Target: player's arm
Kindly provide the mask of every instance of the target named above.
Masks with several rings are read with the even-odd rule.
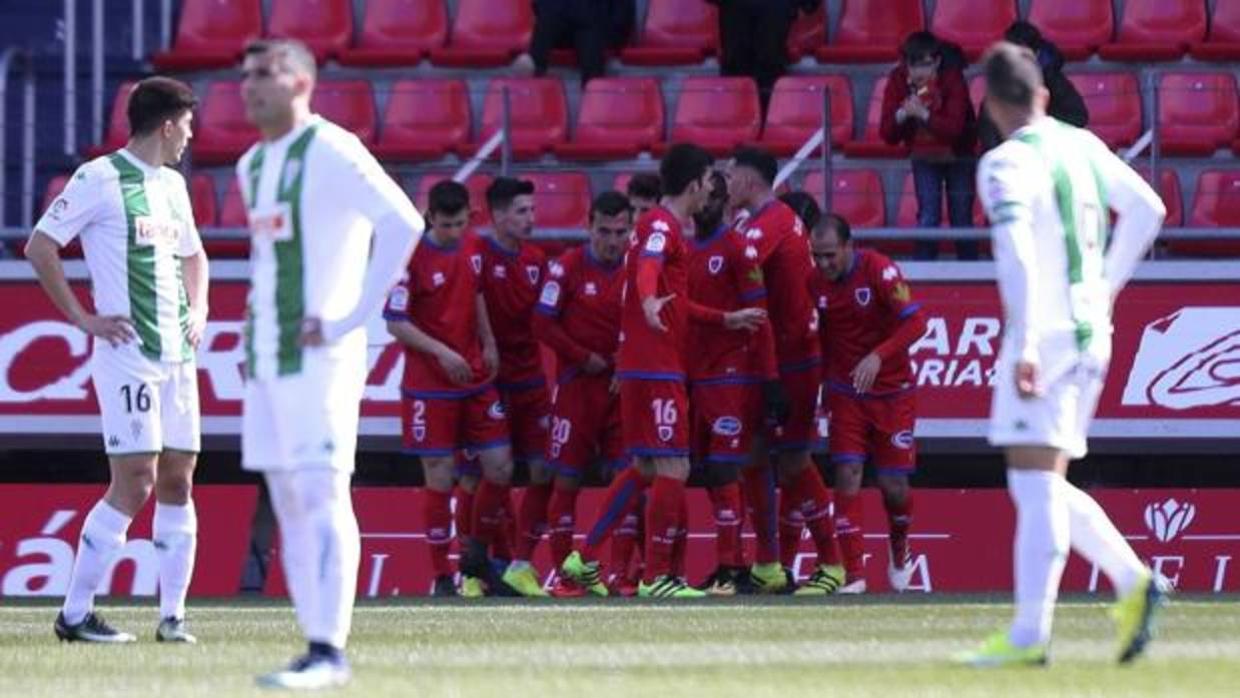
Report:
[[[539,300],[532,315],[532,324],[534,333],[542,343],[550,347],[565,364],[585,367],[588,373],[596,373],[606,369],[609,364],[606,359],[595,354],[574,340],[564,329],[560,321],[562,310],[571,300],[572,294],[569,285],[561,278],[549,277],[545,282],[540,292]],[[597,361],[590,358],[597,357]]]
[[[201,342],[208,318],[209,276],[209,261],[202,243],[200,234],[193,219],[191,204],[187,190],[182,189],[181,203],[183,210],[184,230],[179,238],[177,255],[180,260],[183,282],[189,307],[189,325],[186,329],[186,337],[192,347],[197,348]]]
[[[1104,184],[1107,204],[1119,214],[1104,261],[1104,275],[1110,285],[1112,303],[1130,279],[1141,259],[1145,256],[1157,235],[1166,216],[1166,208],[1160,197],[1150,185],[1130,167],[1106,148],[1101,142],[1097,140],[1093,157]]]
[[[434,357],[450,378],[455,382],[462,385],[472,383],[473,373],[467,361],[452,349],[420,328],[408,318],[387,316],[387,331],[403,346]]]
[[[483,294],[478,292],[475,297],[475,307],[479,337],[481,343],[484,365],[489,373],[488,381],[493,380],[498,373],[500,363],[497,342],[489,318],[488,312]]]

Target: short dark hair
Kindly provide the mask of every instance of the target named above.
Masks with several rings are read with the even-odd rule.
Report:
[[[983,60],[987,94],[987,98],[1016,107],[1030,108],[1038,91],[1044,85],[1041,69],[1032,50],[1026,47],[1004,41],[997,43],[988,50]]]
[[[429,214],[453,216],[470,207],[470,198],[468,189],[462,184],[451,179],[445,179],[436,183],[429,191],[427,212]]]
[[[677,196],[684,194],[691,183],[700,180],[713,164],[714,158],[707,151],[696,145],[687,143],[678,143],[671,146],[660,163],[660,178],[666,195]]]
[[[163,125],[165,121],[179,119],[181,114],[196,108],[198,101],[192,89],[185,83],[168,77],[156,76],[139,81],[129,95],[126,113],[131,136],[143,136],[151,133]]]
[[[629,197],[657,200],[662,197],[662,183],[658,175],[654,173],[637,173],[630,178],[626,186],[626,192]]]
[[[287,38],[279,39],[258,39],[250,42],[245,46],[244,56],[272,53],[279,53],[291,63],[294,67],[314,78],[317,74],[317,65],[315,57],[306,44],[299,40]]]
[[[485,196],[488,208],[492,211],[507,209],[518,196],[525,195],[534,195],[535,187],[532,181],[501,176],[494,179],[487,188]]]
[[[906,64],[919,63],[926,60],[940,57],[942,48],[939,39],[931,32],[922,30],[911,33],[904,41],[900,49],[902,58]]]
[[[851,239],[851,226],[847,220],[841,215],[834,213],[826,213],[822,218],[815,229],[821,232],[831,229],[837,233],[841,244],[846,243]]]
[[[792,208],[802,223],[805,230],[810,231],[814,230],[822,216],[821,210],[813,196],[803,191],[791,191],[783,194],[779,198],[782,202]]]
[[[596,196],[592,201],[589,216],[591,223],[596,216],[614,217],[618,215],[631,213],[632,207],[627,196],[617,191],[606,191]]]
[[[1044,40],[1038,28],[1030,22],[1023,20],[1019,20],[1012,23],[1005,31],[1004,40],[1036,51],[1043,45]]]
[[[733,155],[733,160],[736,165],[750,168],[757,172],[768,186],[773,185],[778,172],[778,162],[772,154],[760,148],[749,146],[744,146],[737,149]]]

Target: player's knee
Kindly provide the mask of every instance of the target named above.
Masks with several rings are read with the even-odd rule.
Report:
[[[555,489],[565,491],[575,491],[580,489],[581,485],[581,475],[562,472],[556,475],[554,482]]]
[[[732,463],[713,463],[708,466],[707,474],[708,486],[713,487],[723,487],[739,481],[740,468],[738,464]]]
[[[184,473],[178,473],[174,475],[166,475],[162,472],[157,478],[155,484],[155,493],[157,501],[164,504],[183,505],[189,503],[192,492],[192,477]]]
[[[454,463],[452,458],[423,457],[422,461],[425,484],[429,489],[440,492],[451,492],[453,485]]]
[[[877,478],[877,483],[883,495],[885,503],[889,505],[901,505],[906,501],[910,490],[910,485],[907,476],[901,475],[882,475]]]
[[[530,484],[544,485],[552,482],[555,477],[555,473],[549,465],[544,460],[538,459],[532,459],[527,461],[530,475]]]
[[[106,496],[107,500],[118,509],[130,515],[135,514],[146,502],[155,486],[155,475],[154,468],[131,467],[113,472],[113,477]]]
[[[511,459],[495,457],[489,458],[483,457],[482,461],[483,477],[494,483],[502,485],[508,485],[511,481],[513,470],[513,464]]]
[[[849,495],[857,494],[861,487],[863,470],[861,464],[855,463],[842,463],[835,466],[835,489],[842,494]]]

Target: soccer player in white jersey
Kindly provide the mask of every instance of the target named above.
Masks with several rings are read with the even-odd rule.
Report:
[[[189,643],[197,641],[185,628],[185,599],[195,559],[197,520],[190,494],[200,438],[200,416],[194,352],[202,336],[207,316],[208,263],[194,221],[184,178],[169,166],[178,163],[191,136],[191,119],[196,100],[189,86],[170,78],[152,77],[137,83],[126,106],[131,137],[123,149],[83,164],[40,219],[24,250],[53,303],[73,324],[92,337],[91,375],[102,418],[103,438],[110,469],[110,486],[83,521],[76,560],[62,610],[53,627],[60,640],[106,643],[134,642],[135,636],[112,628],[92,609],[95,592],[125,540],[130,523],[154,490],[156,501],[153,536],[158,557],[161,621],[156,632],[156,640]],[[79,235],[93,288],[93,311],[83,306],[71,290],[58,251]]]
[[[247,361],[243,416],[243,467],[264,473],[282,536],[281,554],[290,595],[310,649],[287,667],[258,678],[264,688],[312,689],[341,685],[351,677],[343,652],[350,628],[360,552],[359,532],[350,497],[360,405],[367,369],[366,322],[379,314],[387,293],[399,277],[423,232],[423,218],[357,137],[309,110],[316,77],[315,61],[304,45],[295,41],[259,41],[246,48],[241,89],[248,119],[258,127],[263,138],[242,156],[236,167],[251,229],[251,284],[247,301],[245,347]]]
[[[977,185],[992,224],[993,245],[1006,328],[996,371],[988,440],[1006,452],[1008,488],[1017,512],[1014,558],[1016,612],[1012,625],[957,659],[976,666],[1046,664],[1055,602],[1069,547],[1105,573],[1119,597],[1112,612],[1118,626],[1118,659],[1123,664],[1141,655],[1149,639],[1152,615],[1162,600],[1160,585],[1093,498],[1066,480],[1069,460],[1085,457],[1087,428],[1093,416],[1110,357],[1113,303],[1158,233],[1166,209],[1155,192],[1094,135],[1046,116],[1047,94],[1036,59],[1029,50],[1001,42],[984,59],[987,87],[986,108],[1006,141],[982,158]],[[1112,240],[1107,241],[1109,210],[1119,214]]]

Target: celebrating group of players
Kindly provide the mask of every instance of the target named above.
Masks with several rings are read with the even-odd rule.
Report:
[[[470,232],[470,194],[457,181],[440,181],[429,192],[426,233],[385,308],[389,331],[406,349],[401,416],[405,451],[421,458],[426,480],[424,519],[437,595],[548,594],[530,560],[545,533],[555,568],[552,596],[623,594],[667,598],[792,591],[792,568],[805,527],[815,541],[819,564],[795,594],[865,592],[859,492],[863,465],[869,459],[876,469],[890,524],[889,580],[895,589],[905,589],[912,571],[907,540],[913,506],[907,479],[915,465],[913,380],[907,351],[926,326],[897,266],[875,251],[854,249],[847,220],[822,213],[808,194],[774,195],[777,160],[760,149],[742,148],[721,168],[699,146],[672,146],[655,175],[638,175],[625,194],[609,190],[592,201],[588,242],[551,261],[531,240],[535,219],[533,183],[506,177],[496,178],[485,193],[494,233],[484,237]],[[684,577],[686,527],[685,483],[698,467],[714,510],[717,570],[694,587]],[[614,476],[582,547],[574,550],[576,500],[583,473],[597,460]],[[819,416],[829,429],[831,459],[836,467],[835,501],[809,456],[820,435]],[[528,464],[530,479],[516,507],[510,495],[514,459]],[[461,585],[456,587],[449,553],[453,523],[460,540]],[[740,535],[747,515],[757,538],[754,560],[747,560]],[[546,386],[540,342],[555,354],[556,385]],[[606,575],[598,552],[611,539],[611,561]]]

